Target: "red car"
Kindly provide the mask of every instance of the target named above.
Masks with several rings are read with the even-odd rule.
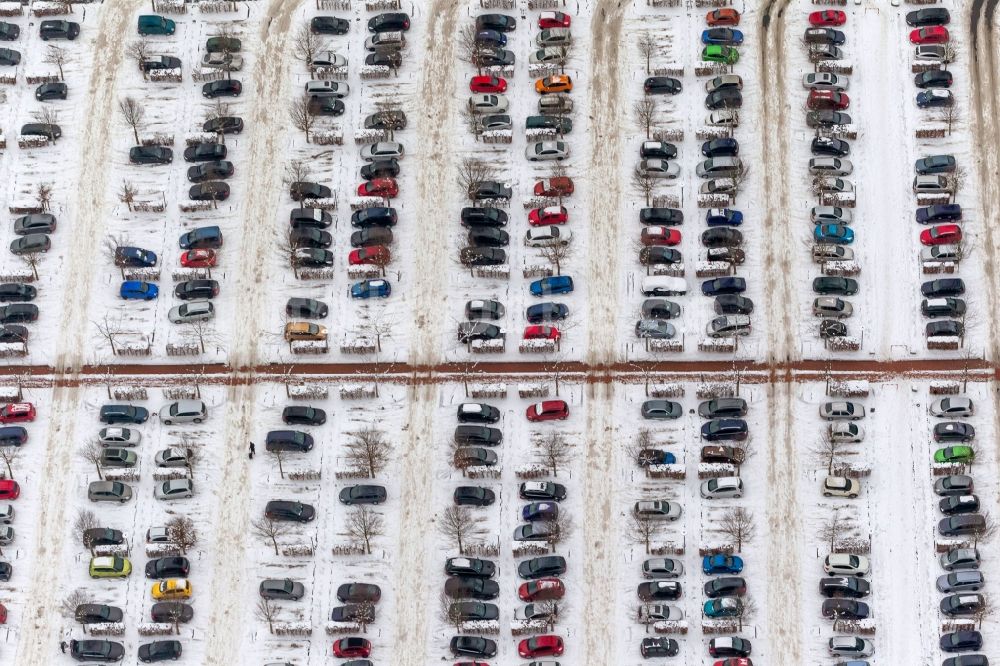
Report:
[[[18,423],[34,421],[36,416],[36,410],[32,403],[14,403],[7,404],[0,408],[0,424]]]
[[[565,420],[569,415],[569,411],[568,404],[562,400],[550,400],[534,404],[528,407],[526,411],[526,416],[528,420],[532,422],[554,420]]]
[[[807,108],[815,110],[842,110],[847,109],[850,105],[850,99],[845,93],[819,90],[810,90],[807,100]]]
[[[366,658],[371,654],[371,643],[366,639],[359,637],[348,637],[339,639],[333,644],[333,653],[335,657],[342,658],[356,658],[354,657]]]
[[[844,25],[847,19],[845,12],[836,10],[825,10],[823,11],[816,11],[809,14],[808,19],[809,24],[814,27],[836,27]]]
[[[9,500],[18,499],[20,492],[20,488],[18,483],[13,480],[0,480],[0,499],[5,500]]]
[[[507,83],[505,79],[489,75],[480,75],[472,77],[470,81],[470,90],[474,93],[504,93],[507,88]]]
[[[523,339],[528,340],[546,339],[558,341],[561,335],[559,329],[553,326],[537,325],[525,326]]]
[[[565,207],[559,206],[552,206],[544,208],[537,208],[530,211],[528,217],[530,226],[544,226],[558,224],[565,224],[568,220],[568,213]]]
[[[574,184],[571,178],[567,177],[552,177],[554,178],[544,179],[537,182],[534,187],[534,196],[556,197],[573,195],[574,189]]]
[[[911,43],[920,45],[933,44],[943,44],[948,42],[950,38],[947,28],[940,26],[929,26],[911,31],[909,37]]]
[[[738,658],[730,658],[714,662],[712,666],[754,666],[750,658],[740,657]]]
[[[956,244],[962,240],[962,230],[958,225],[952,224],[945,224],[931,227],[922,231],[920,235],[920,242],[924,245],[935,245]]]
[[[675,246],[681,243],[682,235],[677,229],[661,226],[650,226],[642,229],[640,236],[641,243],[645,246]]]
[[[737,26],[740,22],[740,15],[737,10],[729,8],[724,8],[711,11],[706,15],[706,21],[709,26]]]
[[[180,258],[180,262],[183,267],[190,268],[202,268],[215,267],[217,262],[217,254],[215,250],[211,249],[191,249],[182,254]]]
[[[564,645],[563,640],[560,636],[552,635],[541,635],[519,641],[518,647],[518,653],[520,657],[525,658],[558,656],[562,655],[564,650]]]
[[[571,25],[571,17],[563,12],[555,11],[542,11],[538,20],[538,29],[563,28],[569,28]]]
[[[357,193],[358,196],[368,196],[388,198],[395,198],[398,194],[398,186],[396,180],[390,177],[381,177],[362,183],[358,186]]]
[[[365,247],[353,250],[349,255],[349,265],[372,265],[381,266],[387,264],[391,261],[391,252],[386,246],[380,245]]]
[[[0,604],[0,624],[6,624],[8,615],[7,608],[2,604]]]
[[[518,589],[518,595],[521,601],[526,602],[533,602],[562,599],[565,593],[565,585],[560,579],[554,578],[543,578],[533,581],[531,581],[521,584]]]

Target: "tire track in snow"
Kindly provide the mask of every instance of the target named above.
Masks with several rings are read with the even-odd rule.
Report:
[[[612,362],[616,354],[615,327],[618,297],[618,254],[615,250],[619,242],[621,186],[619,168],[621,164],[621,128],[626,112],[621,103],[626,97],[620,90],[620,83],[624,78],[620,54],[622,24],[625,11],[620,1],[603,0],[595,7],[591,25],[592,43],[589,77],[593,84],[590,102],[591,130],[591,154],[590,177],[595,179],[590,188],[590,235],[588,249],[588,300],[589,314],[588,359],[590,363],[603,364]]]
[[[424,14],[428,23],[425,42],[420,101],[423,111],[419,119],[418,140],[421,156],[418,179],[419,201],[413,216],[446,210],[452,189],[451,136],[455,128],[452,105],[456,97],[454,69],[456,59],[454,31],[457,24],[459,0],[436,0]],[[410,223],[417,225],[417,237],[413,245],[422,249],[416,255],[414,269],[415,281],[413,285],[415,334],[411,344],[410,362],[424,364],[436,363],[440,349],[439,324],[447,320],[440,315],[447,310],[446,281],[439,280],[442,269],[449,265],[447,234],[448,227],[444,224],[421,224],[417,218]]]

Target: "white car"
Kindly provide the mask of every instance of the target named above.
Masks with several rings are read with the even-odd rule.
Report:
[[[735,179],[729,178],[716,178],[704,182],[699,188],[699,193],[708,195],[719,194],[729,194],[734,193],[737,189],[737,183]]]
[[[802,81],[804,88],[809,89],[840,92],[846,91],[849,87],[849,77],[841,75],[825,72],[818,72],[804,75]]]
[[[853,221],[853,214],[849,209],[836,206],[814,206],[811,210],[810,219],[813,224],[831,224],[850,225]]]
[[[505,113],[509,107],[509,101],[505,95],[495,94],[475,94],[468,97],[468,107],[475,113],[485,114],[486,113]]]
[[[863,441],[865,436],[865,430],[857,423],[840,421],[829,424],[829,434],[832,441],[846,443],[857,443]]]
[[[860,493],[861,489],[861,485],[859,481],[855,479],[832,475],[825,478],[822,485],[822,493],[824,497],[839,497],[856,498]]]
[[[98,434],[98,439],[101,445],[106,446],[126,447],[139,445],[141,438],[141,433],[134,429],[118,427],[107,427],[100,430]]]
[[[213,302],[205,300],[206,301],[191,301],[175,307],[168,312],[168,320],[172,323],[185,323],[199,321],[206,321],[212,319],[215,315]]]
[[[186,467],[190,461],[189,450],[176,447],[168,447],[157,452],[154,458],[155,464],[159,467]]]
[[[915,59],[920,60],[936,62],[943,62],[948,54],[948,45],[917,45],[914,50],[914,55]]]
[[[161,421],[164,425],[172,425],[176,423],[194,423],[198,424],[207,419],[207,406],[202,400],[179,400],[168,404],[161,408],[158,414]]]
[[[742,78],[738,75],[734,74],[727,74],[711,78],[705,85],[705,89],[706,93],[710,94],[719,90],[730,88],[742,90],[743,86]]]
[[[680,167],[678,163],[658,158],[649,158],[640,160],[639,170],[643,175],[652,178],[657,178],[676,179],[680,173]]]
[[[683,564],[680,560],[671,558],[652,558],[644,561],[642,567],[643,577],[649,579],[667,579],[678,578],[682,576],[684,572],[684,568]]]
[[[363,160],[371,162],[377,159],[384,159],[393,158],[398,159],[403,157],[404,153],[404,148],[401,143],[393,142],[380,142],[364,146],[360,151],[360,155]]]
[[[925,263],[942,262],[955,261],[962,258],[962,254],[960,246],[956,245],[937,245],[923,248],[920,255],[921,261]]]
[[[647,501],[639,501],[634,504],[633,513],[637,516],[651,520],[664,520],[672,522],[677,520],[681,517],[682,509],[678,503],[664,500],[649,500]]]
[[[730,109],[725,109],[711,112],[706,119],[707,125],[717,126],[734,127],[739,125],[739,114],[738,110]]]
[[[336,98],[341,99],[349,95],[350,91],[349,85],[343,82],[322,80],[313,80],[305,83],[305,93],[308,95],[316,95]]]
[[[171,543],[172,539],[170,538],[169,529],[164,526],[156,526],[148,528],[146,536],[147,543]]]
[[[850,636],[836,636],[830,638],[828,644],[828,650],[831,655],[836,656],[865,657],[871,656],[874,652],[874,644],[869,640],[860,637]]]
[[[0,524],[4,524],[4,525],[12,523],[15,515],[15,510],[12,504],[6,503],[4,504],[0,504]]]
[[[742,480],[738,477],[719,477],[709,479],[703,482],[700,487],[700,491],[701,497],[707,499],[730,498],[738,498],[742,496],[743,490],[743,485]]]
[[[527,145],[525,152],[525,156],[530,161],[561,161],[569,157],[570,153],[568,143],[561,141],[542,141]]]
[[[867,557],[860,555],[835,553],[831,553],[824,560],[823,568],[825,573],[832,576],[844,575],[851,576],[866,576],[870,571],[870,563]]]
[[[847,401],[832,401],[820,405],[819,410],[819,416],[825,420],[858,420],[865,417],[865,410],[864,406],[858,403]]]
[[[854,187],[852,182],[845,179],[833,177],[821,177],[816,179],[816,183],[821,192],[828,193],[845,194],[854,192]]]
[[[526,233],[525,240],[525,245],[529,247],[545,247],[557,245],[565,245],[569,244],[572,238],[572,232],[564,227],[554,225],[550,225],[545,227],[530,228]]]
[[[237,54],[229,54],[218,52],[204,54],[201,63],[202,67],[216,69],[221,69],[229,71],[240,71],[243,67],[243,57]]]
[[[969,398],[963,397],[946,397],[935,401],[930,405],[929,410],[933,416],[942,417],[968,417],[974,415],[974,404]]]
[[[814,157],[809,160],[808,167],[809,173],[813,175],[836,176],[845,176],[850,175],[853,171],[853,164],[848,160],[836,157]]]
[[[156,499],[168,501],[193,497],[194,492],[193,480],[189,479],[174,479],[157,484],[154,488],[154,495]]]
[[[0,528],[0,546],[4,546],[12,544],[15,538],[15,533],[14,528],[9,525],[2,525]]]
[[[706,335],[711,338],[724,338],[750,335],[752,331],[751,318],[747,315],[724,315],[714,318],[706,324]]]
[[[316,55],[309,65],[313,68],[347,67],[348,63],[347,58],[342,55],[332,51],[325,51]]]
[[[569,46],[572,42],[572,38],[570,28],[552,28],[543,30],[536,35],[535,42],[537,46],[541,48],[559,46]]]
[[[557,63],[565,60],[568,56],[568,50],[564,47],[551,46],[539,49],[530,54],[529,59],[529,64]]]

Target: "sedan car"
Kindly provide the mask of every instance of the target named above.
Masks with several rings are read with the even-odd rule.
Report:
[[[184,478],[165,481],[157,483],[154,487],[154,498],[166,501],[171,501],[179,499],[184,499],[192,497],[194,493],[194,485],[191,479]]]
[[[561,161],[569,157],[569,145],[562,141],[539,141],[541,142],[530,143],[525,150],[525,157],[530,161]]]
[[[858,420],[865,417],[865,410],[864,406],[854,402],[846,401],[834,401],[821,404],[819,408],[819,414],[821,418],[828,421],[837,420]]]

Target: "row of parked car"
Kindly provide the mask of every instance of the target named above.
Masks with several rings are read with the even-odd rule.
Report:
[[[23,424],[33,422],[36,417],[35,407],[30,403],[11,403],[0,406],[0,447],[20,447],[28,441],[28,431]],[[5,501],[0,506],[0,546],[8,546],[14,543],[16,535],[14,525],[16,510],[13,501],[19,498],[22,486],[14,479],[0,479],[0,500]],[[12,562],[2,559],[0,563],[0,582],[8,583],[14,574]],[[6,624],[9,611],[5,604],[0,603],[0,625]]]

